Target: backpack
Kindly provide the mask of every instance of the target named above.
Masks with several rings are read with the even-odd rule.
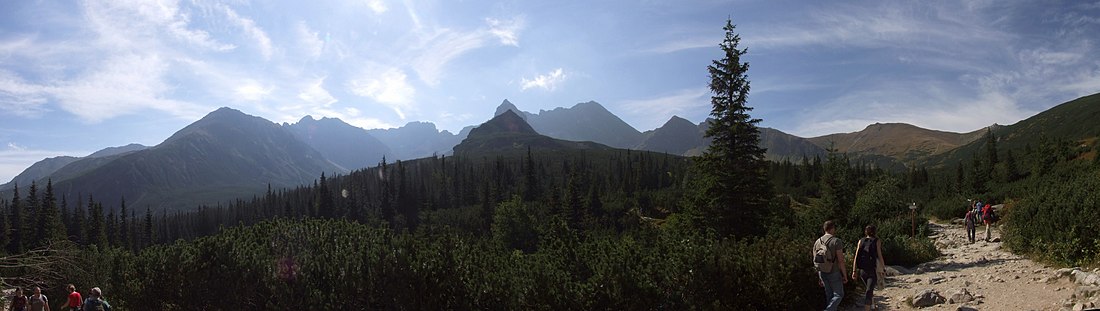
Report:
[[[877,257],[878,253],[877,246],[877,239],[873,238],[863,238],[860,244],[861,247],[857,250],[856,257],[857,268],[867,271],[875,271],[877,267]]]
[[[987,222],[993,223],[998,222],[999,218],[994,211],[994,210],[991,206],[988,210],[988,213],[985,214],[984,220],[989,221]]]
[[[836,259],[835,256],[835,252],[829,252],[828,243],[837,237],[830,235],[828,239],[822,240],[823,237],[818,239],[814,244],[813,263],[817,271],[825,273],[831,273],[834,268]]]
[[[95,298],[89,298],[84,302],[84,306],[82,310],[104,311],[108,310],[102,300]]]
[[[44,295],[39,295],[36,298],[35,295],[29,295],[28,298],[28,305],[30,309],[44,309],[44,306],[48,304],[48,298]]]

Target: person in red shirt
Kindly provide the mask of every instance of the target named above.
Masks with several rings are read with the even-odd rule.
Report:
[[[68,299],[66,303],[60,310],[80,310],[81,305],[83,300],[81,294],[77,292],[75,286],[72,284],[68,284],[67,287],[70,293],[68,296]]]
[[[991,221],[989,215],[991,208],[991,204],[987,204],[982,208],[983,221],[985,225],[986,229],[986,236],[985,241],[988,242],[991,240]]]

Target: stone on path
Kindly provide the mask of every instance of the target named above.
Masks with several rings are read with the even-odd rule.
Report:
[[[960,289],[955,289],[949,293],[947,300],[947,304],[955,304],[966,303],[974,300],[973,296],[965,287]]]
[[[1078,299],[1083,299],[1091,297],[1096,295],[1100,291],[1100,287],[1094,286],[1080,286],[1075,290],[1074,297]]]
[[[925,289],[912,297],[911,301],[911,305],[915,307],[920,308],[927,307],[946,302],[946,299],[942,296],[934,289]]]

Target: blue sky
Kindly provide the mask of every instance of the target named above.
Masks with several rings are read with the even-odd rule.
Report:
[[[37,160],[54,155],[82,156],[105,147],[136,143],[154,145],[217,107],[228,106],[277,122],[293,122],[306,115],[336,117],[363,128],[396,127],[411,121],[430,121],[450,131],[485,121],[504,98],[531,112],[595,100],[641,131],[656,128],[674,114],[699,123],[709,113],[706,66],[717,57],[725,19],[731,17],[749,50],[750,105],[764,125],[805,137],[859,130],[873,122],[904,122],[938,130],[971,131],[994,123],[1011,124],[1064,101],[1100,91],[1100,1],[527,1],[381,0],[329,1],[80,0],[74,1],[5,1],[0,4],[0,182],[6,181]]]

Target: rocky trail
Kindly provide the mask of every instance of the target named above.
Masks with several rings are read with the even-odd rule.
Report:
[[[1002,249],[999,229],[993,228],[992,242],[984,242],[984,225],[977,230],[978,242],[971,244],[967,241],[965,228],[958,224],[945,225],[929,223],[933,230],[932,237],[943,255],[937,260],[919,265],[911,270],[895,266],[887,268],[886,288],[875,292],[875,306],[877,310],[1100,310],[1100,270],[1083,271],[1081,269],[1052,267],[1029,260]],[[857,304],[844,310],[864,310],[863,304]]]

